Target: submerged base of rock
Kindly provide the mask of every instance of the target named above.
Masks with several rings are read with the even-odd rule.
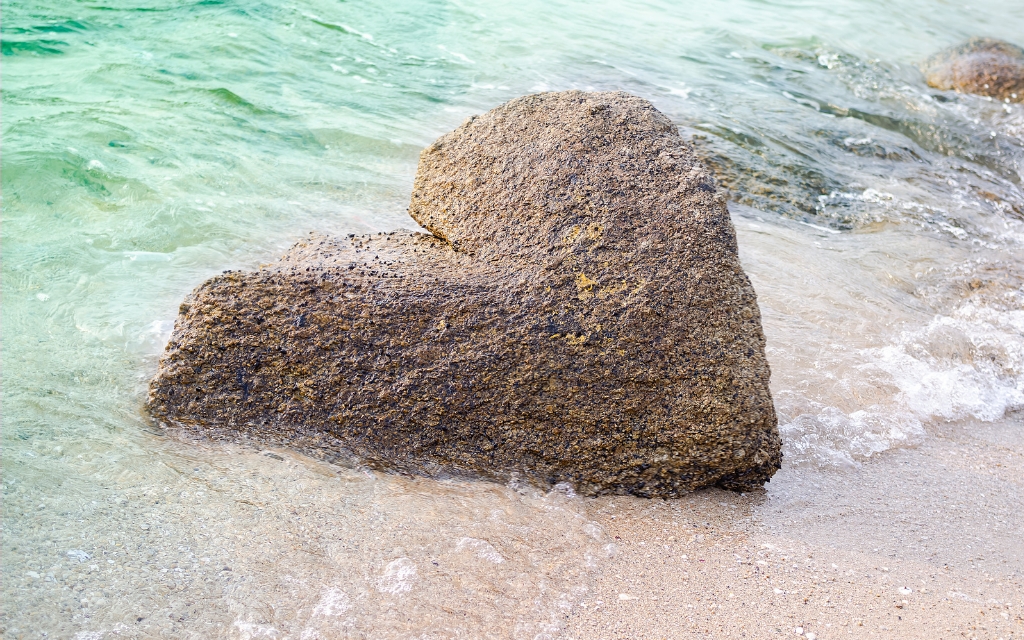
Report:
[[[941,52],[927,60],[922,66],[928,85],[943,90],[951,90],[982,95],[1018,102],[1024,101],[1024,49],[1004,41],[987,38],[977,38]]]
[[[503,481],[517,475],[541,484],[570,482],[583,494],[620,493],[668,497],[711,484],[742,491],[760,486],[779,468],[781,443],[768,383],[769,373],[755,294],[738,261],[734,233],[723,199],[670,122],[647,101],[622,93],[563,92],[526,96],[466,122],[423,151],[409,212],[430,234],[405,231],[338,239],[312,235],[276,263],[253,273],[228,272],[203,284],[186,300],[151,390],[148,409],[158,420],[219,437],[238,435],[349,454],[374,467],[429,474],[471,474]]]

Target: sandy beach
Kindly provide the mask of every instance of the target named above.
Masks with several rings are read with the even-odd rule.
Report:
[[[616,541],[616,555],[606,563],[588,599],[573,611],[563,637],[578,639],[631,638],[765,638],[803,635],[808,638],[1019,638],[1024,636],[1024,517],[1019,510],[1024,498],[1024,416],[1018,413],[996,424],[950,425],[918,447],[887,452],[854,469],[824,473],[813,469],[783,469],[763,492],[741,495],[718,490],[703,491],[676,501],[651,501],[628,498],[603,498],[587,502],[589,514]]]
[[[34,637],[32,629],[51,629],[57,637],[73,637],[82,627],[103,637],[296,637],[311,629],[324,638],[402,637],[418,628],[438,637],[456,637],[470,630],[482,637],[543,637],[575,640],[798,637],[817,638],[1020,638],[1024,633],[1024,519],[1019,508],[1024,496],[1024,417],[1019,412],[993,424],[946,424],[916,446],[877,454],[856,468],[785,467],[763,491],[740,494],[712,488],[673,501],[617,497],[588,498],[532,495],[487,482],[455,483],[357,473],[284,451],[195,448],[190,464],[154,480],[170,492],[127,477],[115,500],[98,506],[106,526],[89,534],[53,534],[66,513],[78,510],[76,497],[21,506],[20,493],[11,494],[8,509],[33,513],[34,529],[17,531],[18,546],[5,561],[8,603],[19,604],[6,631],[13,637]],[[388,568],[404,555],[419,568],[408,580],[387,582]],[[362,530],[347,514],[354,509],[378,524]],[[59,567],[30,561],[55,549]],[[241,484],[216,469],[228,464],[241,471]],[[174,520],[161,519],[156,509],[169,498]],[[88,561],[63,556],[71,546],[87,550]],[[214,509],[231,515],[215,524],[207,517]],[[61,612],[52,619],[32,614],[48,607]],[[199,456],[221,460],[209,470]],[[197,481],[208,490],[189,495]]]

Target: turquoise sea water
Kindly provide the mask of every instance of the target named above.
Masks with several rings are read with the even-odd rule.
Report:
[[[96,633],[186,636],[313,637],[376,631],[382,637],[500,626],[517,638],[551,634],[608,542],[584,523],[563,490],[547,496],[527,489],[408,481],[319,466],[303,458],[164,438],[140,413],[146,388],[183,296],[213,273],[267,263],[307,232],[355,233],[413,226],[405,211],[419,150],[466,118],[524,93],[560,89],[625,90],[647,98],[679,124],[730,186],[743,259],[761,298],[788,465],[857,465],[879,451],[921,440],[937,420],[997,420],[1024,405],[1024,107],[927,88],[915,64],[936,50],[978,34],[1018,41],[1024,32],[1024,3],[707,1],[699,3],[437,2],[65,2],[5,2],[2,35],[3,624],[4,635]],[[437,556],[507,601],[452,592],[451,574],[429,573]],[[439,604],[454,598],[473,613],[459,623]],[[387,598],[414,614],[400,622]],[[295,548],[319,548],[312,561]]]

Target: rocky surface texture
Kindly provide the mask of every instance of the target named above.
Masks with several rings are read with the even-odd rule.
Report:
[[[976,38],[958,46],[945,50],[928,59],[922,67],[929,85],[936,88],[978,94],[1018,102],[1024,101],[1024,49],[1000,40],[985,38]]]
[[[202,284],[182,305],[176,327],[150,390],[149,411],[158,421],[216,437],[243,437],[352,455],[369,466],[426,474],[472,474],[505,481],[516,474],[538,483],[571,482],[582,494],[621,493],[667,497],[710,484],[740,490],[761,486],[780,467],[780,447],[756,296],[737,259],[735,235],[724,200],[669,120],[645,100],[626,94],[570,92],[529,95],[472,118],[422,152],[409,212],[430,234],[407,231],[342,238],[310,236],[275,264],[252,273],[229,271]]]

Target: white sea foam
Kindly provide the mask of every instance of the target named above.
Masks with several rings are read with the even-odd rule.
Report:
[[[416,565],[406,556],[392,561],[385,568],[378,581],[377,586],[379,592],[394,595],[402,594],[411,590],[417,575]]]
[[[1008,411],[1024,406],[1024,310],[1004,311],[968,303],[949,316],[938,316],[923,330],[903,334],[898,343],[875,351],[877,366],[890,374],[900,389],[900,399],[912,413],[924,420],[951,420],[972,418],[983,421],[992,421],[1000,418]]]
[[[243,640],[254,640],[260,638],[275,638],[279,637],[279,631],[271,625],[263,625],[239,620],[234,623],[234,627],[237,629],[239,637]]]
[[[926,426],[943,421],[971,419],[986,422],[998,420],[1008,412],[1024,408],[1024,305],[1018,308],[1000,308],[968,301],[949,315],[938,315],[922,329],[903,331],[892,345],[855,351],[850,355],[849,378],[839,383],[854,397],[860,396],[859,388],[875,387],[882,400],[849,412],[809,399],[799,392],[781,391],[777,396],[786,462],[849,466],[887,449],[918,443],[926,434]]]
[[[834,407],[813,403],[809,410],[780,425],[780,430],[784,443],[783,451],[787,464],[809,462],[820,465],[855,466],[862,460],[893,447],[917,442],[924,434],[923,425],[915,417],[891,412],[878,407],[846,413]]]
[[[460,539],[456,546],[457,551],[465,549],[470,550],[479,558],[494,564],[502,564],[505,560],[501,555],[489,542],[479,539],[465,537]]]
[[[329,588],[324,591],[313,611],[313,617],[325,616],[328,617],[340,616],[351,608],[350,600],[347,594],[342,589],[336,588]]]

